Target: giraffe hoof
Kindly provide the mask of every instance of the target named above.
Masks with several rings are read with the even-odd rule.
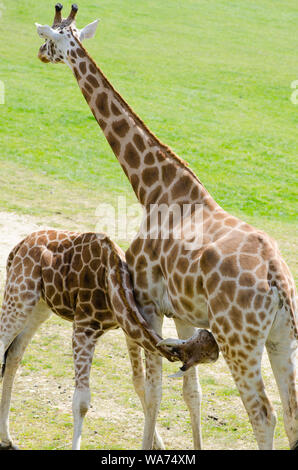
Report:
[[[3,443],[0,443],[0,451],[3,450],[19,450],[19,448],[15,445],[12,443],[7,444]]]

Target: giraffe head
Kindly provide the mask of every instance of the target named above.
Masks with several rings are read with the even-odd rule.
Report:
[[[203,363],[211,363],[216,362],[219,356],[219,348],[211,332],[205,329],[197,329],[193,336],[185,340],[170,338],[165,339],[159,342],[156,346],[167,346],[172,354],[178,353],[180,359],[183,363],[183,365],[178,372],[170,377],[182,377],[188,369],[195,365]]]
[[[76,27],[75,20],[78,9],[77,5],[73,3],[70,14],[66,19],[62,19],[62,11],[63,7],[59,2],[55,7],[56,11],[53,24],[52,26],[36,24],[38,34],[41,38],[45,39],[45,43],[39,48],[38,57],[42,62],[61,63],[68,64],[69,51],[74,47],[75,43],[74,38],[81,42],[85,39],[92,38],[95,34],[99,20],[97,20],[89,24],[80,30]]]

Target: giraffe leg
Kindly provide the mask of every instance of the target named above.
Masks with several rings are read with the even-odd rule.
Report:
[[[162,357],[156,354],[145,351],[146,370],[145,391],[145,420],[142,449],[149,450],[153,449],[153,445],[157,418],[162,396]],[[163,317],[153,314],[149,321],[157,333],[161,335]]]
[[[136,392],[141,402],[143,409],[145,417],[146,415],[145,390],[145,376],[141,354],[142,348],[126,336],[126,340],[132,369],[132,381]],[[155,429],[154,433],[153,444],[153,449],[160,450],[164,449],[164,444],[156,429]]]
[[[261,373],[261,362],[257,365],[259,366],[255,367],[253,379],[246,376],[240,377],[237,373],[233,375],[243,403],[246,409],[260,450],[273,450],[273,445],[274,433],[276,422],[276,414],[268,397],[265,389]],[[227,361],[228,365],[233,368],[229,361]]]
[[[162,393],[162,358],[155,354],[145,352],[146,362],[146,370],[145,393],[145,421],[143,439],[143,444],[142,446],[143,450],[151,450],[154,446],[154,437],[157,417],[161,401]]]
[[[202,393],[199,381],[196,367],[193,367],[187,371],[183,377],[183,396],[186,403],[188,407],[190,413],[192,426],[193,438],[194,449],[198,450],[202,450],[201,422],[201,409]],[[190,326],[186,325],[178,319],[174,319],[179,338],[182,339],[186,339],[192,336],[196,329]]]
[[[296,363],[298,352],[298,341],[287,319],[284,309],[277,313],[276,319],[270,332],[266,345],[269,358],[279,391],[283,407],[284,423],[286,432],[289,440],[290,448],[298,451],[298,389],[296,381]]]
[[[73,351],[75,371],[75,388],[72,405],[74,426],[73,433],[72,450],[80,450],[81,438],[83,423],[86,414],[89,408],[91,399],[90,388],[89,383],[90,373],[94,351],[97,339],[103,332],[99,330],[95,330],[91,328],[79,327],[74,322],[73,337]]]
[[[210,323],[211,330],[215,338],[231,372],[245,408],[247,412],[260,450],[269,450],[273,449],[273,443],[274,431],[276,423],[276,415],[266,393],[261,373],[261,361],[265,345],[265,341],[268,334],[268,329],[262,334],[258,335],[258,330],[253,330],[250,334],[246,332],[245,337],[246,345],[243,338],[238,334],[238,335],[221,332],[219,335],[218,328],[212,319]]]
[[[7,352],[4,376],[3,381],[2,394],[0,408],[0,433],[1,441],[0,449],[15,449],[17,448],[12,441],[9,430],[9,415],[12,390],[16,373],[26,348],[39,327],[42,323],[48,319],[51,313],[47,306],[42,301],[32,311],[30,318],[22,332],[17,335],[11,344]]]

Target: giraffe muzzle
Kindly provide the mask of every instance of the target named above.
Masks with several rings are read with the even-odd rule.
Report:
[[[198,364],[205,363],[211,363],[216,362],[219,356],[219,348],[211,332],[204,329],[198,329],[193,336],[186,340],[170,338],[165,339],[159,342],[157,346],[165,346],[169,348],[170,352],[177,355],[183,364],[178,373],[169,377],[180,377],[184,375],[188,369]]]

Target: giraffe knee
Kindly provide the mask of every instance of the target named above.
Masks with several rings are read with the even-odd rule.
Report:
[[[83,417],[85,416],[89,409],[89,405],[88,405],[85,403],[81,403],[80,406],[80,416]]]
[[[284,422],[285,428],[288,438],[290,445],[291,450],[298,450],[298,408],[297,410],[293,410],[292,413],[285,413],[284,416]]]
[[[132,378],[132,380],[135,390],[137,394],[144,393],[145,385],[144,376],[142,375],[134,375],[133,373]]]
[[[265,412],[265,418],[273,428],[275,428],[277,421],[277,415],[275,411],[275,410],[270,407],[268,411]]]
[[[82,390],[76,389],[74,393],[73,400],[73,413],[74,415],[78,415],[82,417],[84,417],[88,411],[90,406],[91,397],[90,396],[90,390],[88,389]]]
[[[2,364],[1,377],[3,378],[5,373],[7,369],[11,370],[17,368],[21,362],[22,356],[18,346],[18,338],[17,336],[6,350],[3,357]]]
[[[162,396],[162,388],[161,384],[151,384],[146,383],[145,388],[145,400],[148,411],[152,409],[153,413],[154,411],[160,404]]]
[[[184,378],[183,387],[183,397],[188,406],[196,408],[201,405],[200,404],[202,399],[202,393],[200,384],[197,378],[195,367],[188,372],[192,372],[193,373],[189,375],[185,374]]]

